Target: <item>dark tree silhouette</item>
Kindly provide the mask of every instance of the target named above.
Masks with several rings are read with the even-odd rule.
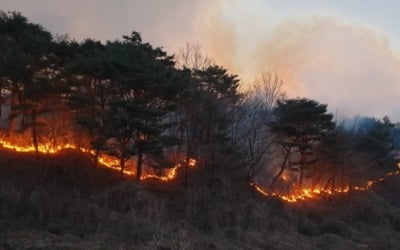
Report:
[[[290,169],[299,173],[298,185],[301,188],[303,184],[306,170],[309,169],[310,165],[315,163],[317,159],[314,157],[310,157],[314,152],[319,143],[334,127],[332,120],[333,116],[327,113],[327,106],[319,103],[315,101],[303,98],[304,99],[291,99],[282,101],[278,101],[277,106],[274,111],[275,120],[269,123],[272,131],[278,134],[278,144],[283,148],[284,154],[284,160],[277,176],[275,176],[274,181],[280,176],[287,165],[290,165]],[[295,152],[298,156],[295,161],[289,161],[289,156],[294,154]]]

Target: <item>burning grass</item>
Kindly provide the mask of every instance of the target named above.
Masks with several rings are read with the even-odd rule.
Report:
[[[178,170],[180,168],[185,164],[189,167],[196,167],[196,159],[190,158],[177,163],[173,167],[164,169],[162,174],[148,171],[141,176],[141,180],[153,179],[166,182],[176,179]],[[2,135],[0,139],[0,144],[3,148],[20,153],[29,153],[36,152],[36,148],[27,141],[26,140],[27,137],[23,135],[10,137]],[[78,146],[72,143],[59,143],[55,145],[52,143],[40,143],[37,149],[38,153],[52,155],[57,154],[65,150],[75,150],[92,156],[96,155],[95,151],[81,146]],[[100,165],[117,171],[120,171],[119,160],[115,157],[113,157],[104,153],[98,155],[97,161]],[[134,170],[135,161],[130,159],[128,167],[122,172],[126,175],[131,176],[135,176],[136,174]]]
[[[346,185],[341,187],[329,188],[316,187],[312,188],[306,187],[298,188],[294,187],[286,194],[281,193],[266,189],[255,183],[249,184],[252,186],[261,194],[268,197],[276,197],[286,202],[292,203],[329,196],[344,194],[351,192],[357,192],[366,191],[377,184],[385,180],[385,177],[394,176],[400,175],[400,161],[397,165],[397,169],[398,170],[386,173],[384,177],[376,178],[378,179],[368,180],[362,185]],[[286,182],[289,179],[285,176],[281,179]]]
[[[383,177],[366,181],[361,185],[348,185],[333,188],[317,187],[310,188],[310,187],[297,188],[293,183],[289,191],[283,192],[277,192],[272,189],[267,189],[256,183],[250,183],[250,185],[254,187],[254,189],[264,196],[278,198],[285,202],[292,203],[335,195],[342,195],[351,192],[357,192],[366,191],[378,183],[384,181],[386,176],[395,176],[400,175],[400,163],[397,164],[398,169],[395,171],[389,172]],[[189,158],[186,163],[184,160],[176,164],[171,168],[165,170],[163,175],[149,171],[142,175],[141,180],[148,180],[152,179],[164,182],[168,182],[177,178],[178,171],[185,163],[189,167],[195,167],[197,163],[195,158]],[[22,136],[13,136],[12,138],[3,135],[0,139],[0,145],[5,149],[20,153],[31,153],[36,151],[35,147],[25,140],[26,137]],[[93,156],[95,155],[95,151],[84,147],[78,146],[72,143],[60,143],[55,146],[49,143],[43,143],[38,145],[38,153],[43,154],[54,155],[66,150],[72,150],[81,152],[85,154]],[[98,163],[102,166],[113,170],[120,171],[118,159],[102,152],[98,157]],[[123,171],[124,175],[131,176],[135,176],[134,166],[135,162],[131,160],[129,166]],[[290,177],[286,175],[282,175],[281,178],[283,182],[291,182]]]

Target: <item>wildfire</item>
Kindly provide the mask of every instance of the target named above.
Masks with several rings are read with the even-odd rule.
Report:
[[[291,194],[286,195],[264,189],[260,186],[255,183],[250,183],[250,185],[254,187],[258,192],[265,196],[272,197],[276,197],[286,202],[292,203],[306,200],[328,195],[334,195],[340,193],[347,193],[352,190],[357,191],[365,191],[369,189],[378,183],[383,181],[386,179],[382,177],[374,180],[369,180],[363,185],[356,186],[352,186],[348,185],[349,186],[335,188],[334,190],[330,189],[314,188],[315,189],[307,188],[301,188],[300,190],[296,190]],[[386,173],[386,176],[393,176],[400,175],[400,162],[396,164],[398,168],[396,171]],[[281,179],[287,180],[287,177]]]
[[[347,193],[351,191],[366,191],[378,183],[386,179],[382,177],[377,179],[367,181],[364,185],[339,187],[334,189],[313,188],[304,188],[298,189],[294,188],[294,191],[289,194],[282,194],[265,189],[255,183],[250,183],[258,192],[265,196],[272,197],[276,197],[286,202],[292,203],[305,200],[312,199],[323,196]],[[177,177],[178,169],[185,165],[192,168],[197,165],[197,160],[193,158],[187,158],[180,163],[176,163],[172,168],[165,170],[165,174],[161,176],[153,173],[146,173],[141,176],[141,180],[154,179],[164,182],[171,181]],[[38,148],[39,153],[48,154],[56,154],[64,150],[77,150],[86,154],[95,155],[95,151],[87,148],[77,146],[73,144],[67,143],[54,146],[45,143],[39,145]],[[36,152],[35,147],[21,140],[14,140],[12,141],[7,138],[0,138],[0,146],[6,149],[21,153]],[[120,171],[118,159],[106,154],[100,154],[98,157],[98,161],[102,166],[119,171]],[[395,171],[386,173],[386,176],[393,176],[400,175],[400,161],[397,165],[398,169]],[[127,169],[123,171],[125,175],[133,176],[137,173],[131,170]],[[288,181],[290,177],[284,173],[280,178],[284,181]]]
[[[77,146],[69,143],[66,143],[55,146],[48,144],[40,144],[38,147],[38,152],[44,154],[56,154],[64,150],[70,149],[71,150],[77,150],[86,154],[95,155],[95,151],[93,150]],[[36,151],[35,147],[26,143],[21,140],[17,140],[13,142],[4,138],[0,138],[0,144],[3,148],[17,152],[23,153],[34,152]],[[165,175],[161,176],[154,174],[150,173],[146,173],[141,176],[141,180],[152,179],[159,180],[163,182],[167,182],[172,180],[176,178],[178,170],[183,165],[180,163],[176,163],[172,168],[165,170]],[[115,158],[106,154],[100,154],[98,157],[98,161],[102,166],[116,170],[120,171],[118,159]],[[191,167],[195,167],[197,162],[195,158],[187,158],[184,162],[187,166]],[[124,170],[123,174],[127,175],[132,176],[136,174],[134,171],[128,170]]]

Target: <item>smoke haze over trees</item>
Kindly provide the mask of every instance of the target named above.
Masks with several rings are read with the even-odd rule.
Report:
[[[255,0],[250,2],[245,0],[223,1],[193,1],[171,0],[167,3],[154,1],[137,0],[115,4],[107,1],[59,2],[40,0],[31,3],[21,0],[2,0],[3,10],[19,10],[33,21],[44,25],[54,34],[62,34],[66,33],[80,41],[88,37],[93,37],[104,42],[128,34],[133,30],[140,31],[144,39],[156,46],[163,46],[166,52],[178,54],[180,49],[186,41],[201,43],[205,53],[218,64],[241,76],[244,81],[243,85],[247,85],[263,71],[276,72],[284,82],[287,96],[292,98],[305,96],[327,104],[330,111],[346,118],[359,114],[378,117],[389,116],[396,122],[400,120],[397,98],[400,92],[398,85],[400,77],[398,72],[399,62],[400,37],[397,31],[399,23],[393,9],[399,8],[399,4],[389,0],[378,2],[370,1],[366,4],[358,0],[353,2],[341,1],[335,2],[306,0],[300,6],[295,1]],[[80,5],[79,9],[72,7],[75,3]]]
[[[228,234],[238,242],[252,240],[242,236],[234,230],[262,230],[254,211],[261,208],[255,203],[247,203],[246,198],[253,199],[249,191],[256,191],[269,198],[279,198],[278,202],[300,202],[312,199],[329,202],[332,197],[369,190],[389,178],[400,175],[400,125],[387,116],[377,118],[360,116],[353,119],[342,119],[334,115],[324,100],[313,100],[311,96],[293,98],[287,95],[285,75],[259,71],[257,81],[250,87],[242,88],[241,76],[234,74],[230,66],[219,65],[202,52],[200,45],[187,43],[177,57],[143,40],[136,30],[114,40],[102,41],[90,38],[77,41],[65,36],[55,36],[44,27],[31,22],[18,12],[0,12],[0,117],[1,123],[0,144],[4,147],[5,163],[13,161],[13,155],[5,150],[20,152],[36,151],[23,162],[35,159],[33,165],[43,171],[32,184],[24,177],[23,188],[33,193],[25,194],[17,190],[14,194],[20,197],[14,204],[4,190],[0,188],[0,201],[6,200],[0,212],[0,230],[7,231],[10,221],[6,218],[31,218],[44,226],[63,217],[63,212],[76,220],[87,219],[84,234],[100,233],[111,225],[119,225],[110,234],[125,242],[143,243],[158,242],[149,236],[158,229],[143,218],[152,218],[155,225],[162,227],[160,206],[168,207],[171,217],[167,221],[177,221],[203,233]],[[87,199],[80,204],[88,214],[81,215],[79,210],[74,212],[62,201],[43,209],[45,191],[39,190],[50,188],[49,180],[62,176],[60,185],[73,186],[73,190],[66,191],[73,201]],[[287,212],[287,220],[295,220],[300,234],[336,233],[342,229],[313,225],[327,223],[324,218],[310,219],[312,226],[302,224],[306,217],[294,219]],[[43,153],[54,154],[74,148],[76,154],[68,162],[70,169],[51,157],[46,160]],[[111,168],[118,169],[120,173],[103,168],[105,159],[113,159]],[[157,190],[152,201],[147,200],[146,188]],[[282,50],[292,51],[294,42],[302,39],[289,40]],[[75,227],[66,221],[65,231],[72,232]],[[105,197],[93,195],[107,187]],[[387,216],[393,218],[397,210],[390,208]],[[24,171],[19,165],[13,178]],[[280,49],[271,48],[281,59]],[[285,205],[277,202],[278,213],[286,213],[278,210]],[[99,214],[103,214],[107,220],[102,224]],[[19,150],[19,147],[32,147],[30,151]],[[25,201],[36,209],[24,208]],[[77,178],[71,177],[74,171],[80,171]],[[271,230],[280,230],[278,225],[271,225]],[[112,190],[112,184],[125,186]],[[142,229],[140,223],[144,223],[143,232],[129,231]],[[399,198],[389,197],[395,205]],[[14,171],[12,167],[6,166],[4,171]],[[295,62],[300,56],[292,52]],[[349,237],[346,232],[341,232],[343,237]],[[60,231],[51,227],[51,233]],[[260,58],[268,58],[260,52]],[[225,205],[233,203],[229,210]],[[60,157],[70,157],[60,153]]]

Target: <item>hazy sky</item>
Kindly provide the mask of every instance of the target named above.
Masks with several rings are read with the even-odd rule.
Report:
[[[245,0],[69,0],[0,0],[0,10],[18,10],[32,21],[40,23],[53,33],[63,34],[67,33],[73,38],[80,40],[87,37],[97,38],[102,40],[115,39],[134,30],[140,32],[145,40],[174,53],[188,41],[202,43],[205,52],[217,62],[224,65],[241,76],[246,84],[256,77],[262,71],[277,72],[284,81],[288,95],[292,97],[306,96],[329,104],[332,111],[344,116],[359,114],[378,116],[388,115],[395,120],[400,120],[400,18],[397,13],[400,8],[400,1],[391,0]]]

